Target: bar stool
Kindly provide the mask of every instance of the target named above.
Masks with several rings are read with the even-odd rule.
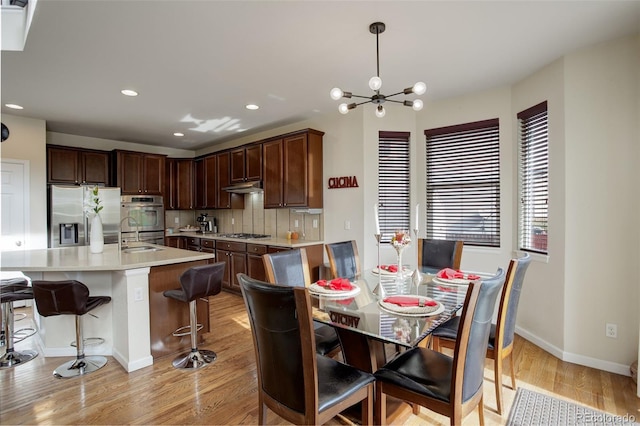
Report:
[[[181,327],[174,332],[173,336],[191,335],[191,351],[180,354],[173,360],[172,364],[175,368],[195,370],[205,366],[214,361],[217,356],[212,350],[197,349],[197,332],[203,327],[197,323],[197,312],[196,305],[197,299],[215,295],[221,292],[226,262],[219,262],[214,264],[193,267],[183,272],[179,279],[182,288],[164,291],[163,296],[177,300],[189,303],[190,319],[189,326]],[[186,329],[190,330],[187,332],[181,332]]]
[[[32,299],[34,298],[32,289],[28,285],[28,280],[20,278],[13,279],[3,279],[0,288],[0,301],[2,305],[2,314],[3,329],[5,340],[5,344],[7,348],[5,353],[0,359],[0,369],[11,368],[29,361],[35,358],[39,354],[33,350],[14,351],[14,321],[13,302]]]
[[[32,281],[34,298],[39,314],[45,317],[61,315],[75,315],[76,340],[77,354],[76,359],[67,362],[58,367],[53,373],[56,378],[69,378],[84,375],[95,371],[101,368],[106,364],[107,360],[104,356],[85,356],[84,351],[85,341],[83,337],[83,330],[82,323],[83,315],[98,307],[111,301],[111,296],[100,296],[90,297],[88,287],[79,281],[71,280],[63,281]]]

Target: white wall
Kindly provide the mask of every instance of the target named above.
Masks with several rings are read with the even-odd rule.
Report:
[[[0,145],[0,156],[4,159],[28,160],[30,173],[29,180],[30,187],[29,202],[29,225],[30,235],[27,241],[28,249],[47,248],[47,222],[46,215],[47,211],[46,188],[46,151],[45,147],[46,139],[45,121],[11,115],[2,114],[2,122],[9,128],[10,134],[8,139]]]

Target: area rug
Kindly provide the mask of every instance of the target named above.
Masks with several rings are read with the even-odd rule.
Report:
[[[637,425],[636,420],[632,414],[624,416],[610,414],[539,393],[523,388],[518,388],[506,425],[513,426],[580,425]]]

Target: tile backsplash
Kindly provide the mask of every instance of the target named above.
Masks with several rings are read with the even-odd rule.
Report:
[[[244,233],[267,234],[279,238],[286,238],[288,231],[297,231],[300,239],[313,240],[323,240],[323,214],[294,213],[291,209],[264,209],[263,198],[263,192],[245,194],[245,208],[241,210],[167,210],[165,214],[166,228],[173,228],[176,233],[179,227],[183,227],[188,225],[197,226],[196,217],[203,213],[207,213],[210,220],[216,219],[219,233]]]

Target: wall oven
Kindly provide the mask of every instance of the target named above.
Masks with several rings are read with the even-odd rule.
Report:
[[[165,216],[163,200],[162,196],[125,195],[121,197],[121,222],[122,242],[126,243],[138,240],[151,243],[164,245]]]

